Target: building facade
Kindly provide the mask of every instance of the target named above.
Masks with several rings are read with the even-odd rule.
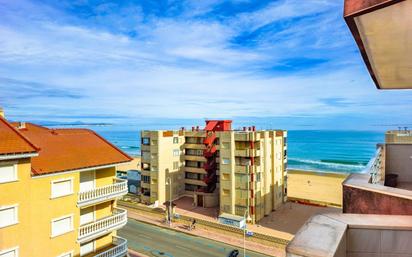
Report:
[[[286,180],[287,150],[286,142],[287,132],[283,130],[274,130],[256,131],[254,127],[245,128],[238,130],[231,130],[231,121],[225,120],[211,120],[206,122],[205,128],[194,127],[190,130],[181,129],[174,131],[141,131],[142,146],[142,202],[149,204],[157,203],[162,204],[171,198],[174,200],[183,196],[189,196],[193,198],[194,205],[205,207],[219,207],[221,213],[225,213],[243,216],[248,209],[252,222],[256,222],[272,211],[277,209],[286,199],[287,184]]]
[[[129,157],[96,134],[91,130],[65,129],[49,129],[28,123],[19,123],[11,124],[0,116],[0,257],[30,257],[127,256],[127,240],[116,236],[116,231],[127,223],[127,211],[116,207],[116,198],[127,194],[127,182],[116,178],[116,165],[130,161]]]

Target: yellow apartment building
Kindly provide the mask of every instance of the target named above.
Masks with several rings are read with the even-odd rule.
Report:
[[[256,131],[254,126],[240,130],[231,130],[231,121],[225,120],[211,120],[206,122],[206,128],[192,127],[192,131],[183,129],[172,131],[141,131],[142,168],[142,201],[147,204],[156,204],[161,205],[171,198],[175,200],[183,196],[192,197],[194,205],[205,207],[219,207],[221,213],[225,213],[243,216],[248,209],[252,222],[256,222],[277,208],[286,200],[287,181],[287,148],[286,144],[287,132],[283,130],[268,130]]]
[[[116,236],[116,231],[127,223],[127,211],[116,206],[116,199],[127,193],[127,182],[116,178],[115,171],[118,164],[129,162],[131,158],[92,131],[84,129],[50,129],[28,123],[9,123],[0,116],[0,257],[72,257],[77,256],[114,257],[127,256],[127,240]]]

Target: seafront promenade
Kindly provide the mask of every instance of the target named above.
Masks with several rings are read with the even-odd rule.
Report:
[[[230,245],[238,249],[243,249],[243,237],[241,234],[237,234],[222,230],[217,230],[210,227],[204,226],[198,223],[195,230],[188,231],[187,226],[188,222],[181,221],[172,223],[171,227],[163,222],[164,216],[160,214],[156,214],[153,212],[148,212],[133,208],[122,206],[128,210],[129,220],[132,219],[154,225],[159,227],[173,230],[195,236],[210,239]],[[286,243],[283,246],[268,242],[262,242],[264,241],[257,242],[249,240],[246,240],[246,248],[250,250],[271,256],[277,256],[281,257],[284,256]]]
[[[254,236],[247,238],[246,243],[246,248],[254,251],[263,253],[267,255],[284,256],[284,248],[294,235],[307,219],[313,215],[333,212],[338,213],[342,211],[338,208],[314,206],[288,202],[282,206],[282,208],[261,220],[258,224],[248,225],[248,230],[253,232]],[[164,223],[164,215],[160,208],[152,209],[144,205],[130,202],[120,201],[119,205],[128,210],[129,219],[134,219],[162,227],[197,236],[204,237],[238,247],[243,248],[243,231],[233,228],[227,228],[223,225],[219,224],[216,219],[206,214],[201,212],[195,206],[191,209],[184,209],[177,207],[176,212],[182,217],[175,221],[171,227]],[[188,232],[187,225],[190,223],[183,217],[194,217],[197,221],[197,229]]]

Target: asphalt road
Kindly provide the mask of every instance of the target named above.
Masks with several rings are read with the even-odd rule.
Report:
[[[125,227],[118,231],[118,235],[127,239],[128,241],[128,247],[131,249],[149,256],[183,257],[201,257],[205,256],[220,257],[226,257],[235,247],[230,245],[203,238],[159,227],[131,219],[129,219],[127,224]],[[257,253],[246,250],[246,257],[269,257],[266,255]],[[239,257],[243,257],[243,248],[235,248],[239,250]]]

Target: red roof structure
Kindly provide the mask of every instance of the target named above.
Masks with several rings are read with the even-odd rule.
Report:
[[[45,174],[83,169],[117,164],[131,161],[132,158],[110,143],[93,131],[88,129],[51,129],[26,122],[23,126],[19,126],[19,123],[13,123],[19,132],[33,144],[39,147],[39,156],[33,157],[31,162],[33,175],[41,175]]]
[[[0,155],[8,155],[25,154],[36,153],[39,147],[37,147],[23,136],[12,126],[2,117],[0,115]]]

